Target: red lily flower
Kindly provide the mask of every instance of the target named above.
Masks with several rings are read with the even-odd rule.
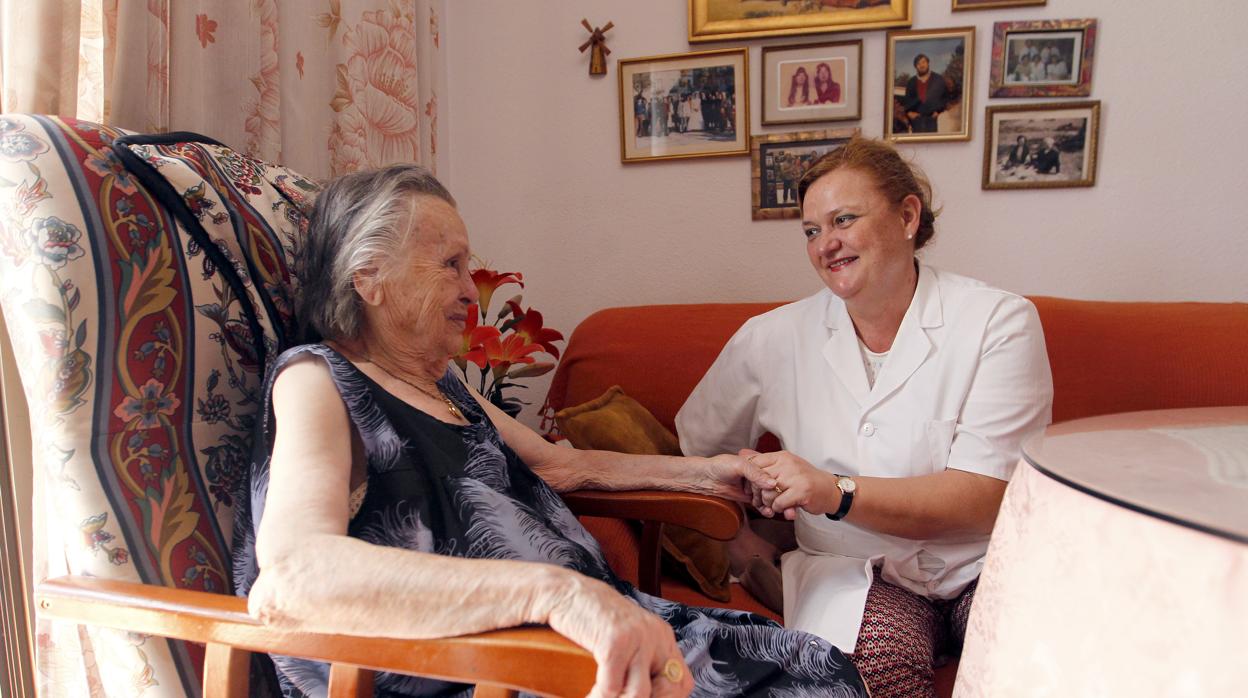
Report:
[[[479,324],[480,313],[477,304],[472,304],[466,311],[467,318],[462,336],[461,350],[455,357],[456,363],[464,365],[466,361],[471,361],[477,364],[479,368],[484,369],[488,362],[483,346],[486,341],[492,339],[496,341],[501,334],[498,328],[492,326]]]
[[[523,338],[516,334],[512,334],[503,339],[493,337],[485,339],[481,349],[487,362],[496,375],[501,375],[513,364],[521,363],[526,364],[535,362],[535,358],[529,355],[542,349],[539,345],[526,343]],[[481,362],[477,360],[475,351],[468,357],[482,367]]]
[[[557,331],[543,326],[543,315],[538,311],[531,308],[527,311],[521,310],[519,304],[509,301],[508,304],[513,314],[519,320],[511,326],[515,333],[523,338],[527,343],[540,345],[547,352],[557,359],[561,352],[552,342],[564,340],[563,335]]]
[[[501,286],[510,283],[519,284],[523,289],[524,285],[522,273],[516,272],[498,272],[488,269],[477,269],[471,273],[473,281],[477,288],[479,296],[479,304],[482,310],[482,317],[487,316],[491,298],[495,290]]]

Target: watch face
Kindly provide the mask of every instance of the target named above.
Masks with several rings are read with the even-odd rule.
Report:
[[[838,488],[847,493],[853,493],[856,489],[856,482],[850,478],[844,477],[837,481]]]

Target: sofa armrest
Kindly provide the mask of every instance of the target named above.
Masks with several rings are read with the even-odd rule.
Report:
[[[561,494],[564,500],[576,515],[637,520],[642,522],[641,538],[638,551],[638,587],[642,592],[655,596],[661,596],[661,547],[663,524],[674,524],[695,530],[717,540],[726,541],[736,536],[744,521],[744,512],[739,504],[717,497],[690,493],[652,490],[610,491],[580,490]]]
[[[503,696],[517,689],[549,696],[584,696],[592,689],[597,665],[589,652],[549,629],[535,626],[433,640],[397,639],[277,630],[263,625],[247,614],[246,601],[240,597],[96,578],[69,576],[47,580],[37,587],[35,597],[39,615],[48,618],[208,644],[204,675],[204,696],[246,695],[248,652],[264,652],[312,659],[331,663],[331,695],[371,695],[371,670],[412,674],[449,681],[480,684],[478,695]]]

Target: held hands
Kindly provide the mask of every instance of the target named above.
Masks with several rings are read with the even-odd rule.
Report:
[[[796,519],[798,507],[815,516],[835,511],[839,508],[841,494],[836,485],[836,477],[815,467],[807,461],[786,451],[761,454],[746,448],[738,453],[753,465],[761,469],[774,484],[770,487],[755,486],[751,492],[751,503],[764,516],[772,517],[778,514],[789,520]]]
[[[734,501],[749,503],[753,501],[755,491],[775,487],[775,479],[751,461],[744,450],[740,455],[723,454],[706,459],[707,466],[702,475],[702,481],[695,484],[694,491]]]
[[[554,603],[547,620],[551,628],[590,651],[598,664],[595,684],[589,698],[644,697],[664,698],[689,696],[694,687],[693,679],[678,647],[671,627],[661,619],[600,581],[574,573],[565,592]]]

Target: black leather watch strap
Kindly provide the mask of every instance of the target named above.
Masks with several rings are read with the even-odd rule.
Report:
[[[831,520],[839,521],[847,515],[853,503],[854,493],[853,489],[848,490],[841,487],[839,480],[844,476],[838,476],[838,489],[841,493],[840,505],[836,512],[824,514]]]

